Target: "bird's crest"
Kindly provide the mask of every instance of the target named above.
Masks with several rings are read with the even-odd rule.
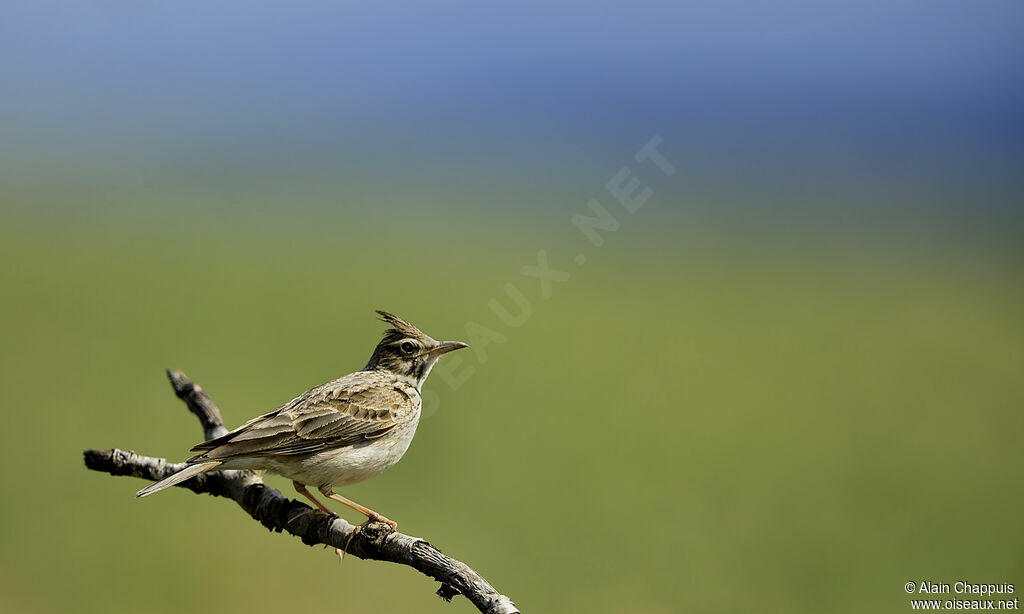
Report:
[[[405,337],[411,337],[421,339],[430,337],[426,335],[416,327],[396,315],[380,310],[375,311],[381,316],[381,321],[390,324],[393,328],[389,329],[384,332],[384,339],[397,339]]]

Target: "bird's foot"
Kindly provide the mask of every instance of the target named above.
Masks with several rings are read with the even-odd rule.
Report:
[[[362,524],[359,528],[360,530],[369,524],[375,522],[384,524],[390,527],[392,531],[397,531],[397,523],[381,515],[377,514],[372,515],[368,516],[368,520]]]
[[[397,523],[385,517],[378,514],[372,514],[365,522],[360,525],[356,526],[347,540],[344,549],[335,548],[335,552],[339,557],[339,562],[342,561],[352,541],[364,528],[373,523],[378,523],[385,524],[393,531],[397,531]]]

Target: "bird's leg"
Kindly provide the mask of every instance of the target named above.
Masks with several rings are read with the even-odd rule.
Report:
[[[334,513],[321,502],[312,495],[308,490],[305,485],[293,480],[293,485],[296,491],[308,499],[320,510],[330,515],[334,515]]]
[[[370,522],[379,522],[387,525],[393,530],[397,530],[397,523],[370,509],[346,498],[334,492],[330,489],[321,489],[321,492],[330,499],[337,501],[367,516],[368,521],[359,527],[364,526]]]
[[[321,502],[312,495],[308,490],[305,485],[293,480],[293,485],[296,491],[311,501],[318,508],[322,511],[330,515],[334,515],[334,513]],[[335,547],[335,553],[339,558],[339,562],[343,561],[344,555],[344,550]]]
[[[349,537],[345,545],[344,552],[346,552],[353,538],[367,525],[372,522],[379,522],[387,525],[393,530],[397,530],[397,523],[370,509],[333,492],[330,488],[325,489],[321,487],[321,492],[330,499],[337,501],[367,516],[368,520],[356,528]]]

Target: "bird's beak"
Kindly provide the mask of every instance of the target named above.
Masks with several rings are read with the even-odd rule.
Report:
[[[449,352],[468,347],[468,344],[456,341],[443,341],[437,346],[427,352],[432,357],[438,357]]]

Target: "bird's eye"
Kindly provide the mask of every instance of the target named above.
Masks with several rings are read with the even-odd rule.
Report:
[[[405,354],[409,355],[413,354],[416,348],[414,344],[408,341],[401,343],[400,348],[401,352]]]

